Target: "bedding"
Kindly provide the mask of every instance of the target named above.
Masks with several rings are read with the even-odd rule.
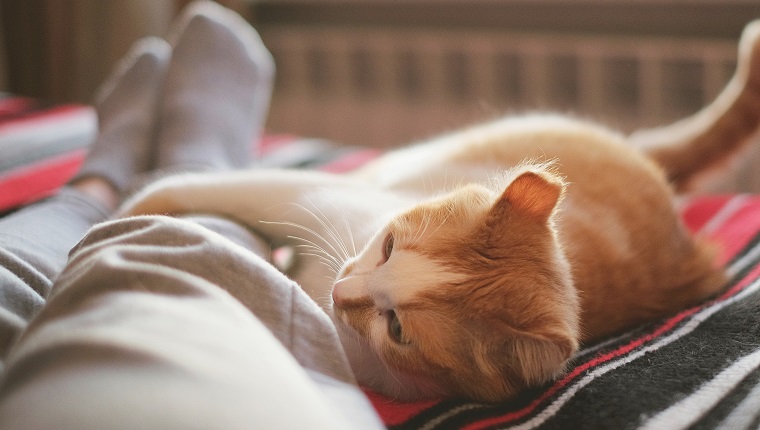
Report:
[[[27,202],[33,201],[52,193],[78,171],[87,149],[95,135],[97,128],[95,111],[89,106],[75,104],[55,105],[34,99],[6,94],[0,94],[0,213]]]
[[[543,387],[525,393],[514,401],[498,404],[484,404],[455,399],[402,403],[370,392],[366,392],[388,428],[401,429],[582,428],[648,429],[709,428],[742,429],[760,427],[760,196],[750,195],[690,196],[682,203],[681,210],[686,226],[714,242],[718,248],[719,263],[727,266],[731,277],[721,295],[708,302],[594,345],[587,345],[573,358],[566,375]],[[77,170],[87,143],[34,157],[10,169],[0,169],[0,201],[5,209],[46,195],[61,185]],[[262,142],[257,164],[265,166],[286,166],[323,169],[334,172],[349,170],[378,155],[376,150],[342,146],[318,139],[300,139],[290,136],[266,136]],[[14,118],[0,116],[0,142],[4,123]]]

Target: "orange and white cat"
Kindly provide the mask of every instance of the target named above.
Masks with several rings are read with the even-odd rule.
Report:
[[[360,384],[402,400],[441,396],[463,396],[488,402],[508,399],[527,387],[541,384],[561,373],[580,344],[590,342],[705,300],[719,291],[723,283],[723,272],[714,265],[710,248],[691,237],[678,218],[668,177],[679,187],[706,169],[706,164],[725,158],[757,127],[760,108],[759,30],[757,25],[743,38],[744,59],[733,82],[705,119],[704,114],[677,126],[686,132],[656,134],[673,138],[646,140],[647,133],[638,134],[643,150],[635,148],[624,136],[594,124],[549,114],[497,120],[390,153],[347,175],[295,170],[259,170],[174,176],[156,182],[124,204],[121,215],[200,212],[226,215],[249,225],[275,243],[305,246],[307,251],[292,276],[333,318]],[[748,106],[755,119],[751,127],[734,125],[736,115],[746,117]]]

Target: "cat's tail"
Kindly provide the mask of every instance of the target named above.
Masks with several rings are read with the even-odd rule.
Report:
[[[733,77],[726,87],[713,102],[692,116],[665,127],[636,131],[628,137],[630,143],[640,148],[650,157],[663,167],[668,177],[678,191],[688,191],[704,174],[724,165],[736,157],[758,133],[760,129],[760,20],[756,20],[746,26],[739,42],[737,68]]]

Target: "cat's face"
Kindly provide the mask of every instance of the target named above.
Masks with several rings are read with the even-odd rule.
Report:
[[[486,401],[505,400],[525,387],[541,383],[563,370],[563,364],[577,348],[578,326],[578,301],[570,280],[569,269],[560,249],[552,225],[553,212],[564,185],[548,172],[527,172],[518,173],[501,194],[480,186],[464,187],[442,198],[425,203],[397,216],[371,240],[357,257],[345,262],[333,289],[334,318],[360,383],[384,394],[402,399],[448,396],[463,396]]]

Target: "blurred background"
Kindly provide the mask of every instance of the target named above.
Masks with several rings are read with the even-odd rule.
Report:
[[[591,118],[625,130],[668,123],[692,113],[713,99],[729,80],[735,66],[737,41],[745,24],[760,17],[760,0],[226,0],[218,2],[239,12],[256,27],[275,58],[278,68],[276,90],[268,123],[269,132],[325,137],[346,144],[393,146],[506,113],[551,109]],[[146,34],[164,36],[175,14],[189,1],[179,0],[0,0],[0,89],[55,101],[90,102],[99,83],[134,40]]]

